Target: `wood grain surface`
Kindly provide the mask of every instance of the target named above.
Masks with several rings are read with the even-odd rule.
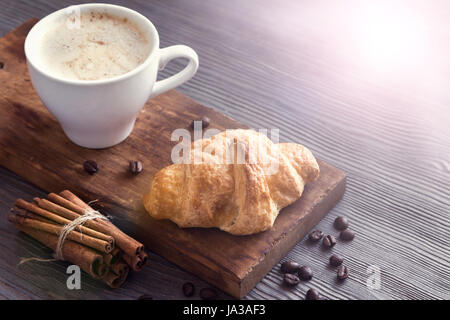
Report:
[[[302,142],[320,158],[344,170],[348,175],[347,191],[342,202],[317,226],[327,233],[336,234],[331,222],[338,215],[348,216],[357,235],[352,243],[337,245],[332,251],[344,255],[352,275],[345,283],[336,283],[334,271],[327,267],[328,252],[302,241],[285,257],[313,267],[314,279],[290,291],[280,285],[281,277],[277,266],[247,295],[247,299],[302,299],[308,287],[315,287],[329,299],[449,299],[450,285],[449,244],[450,222],[449,201],[450,179],[450,92],[449,30],[450,8],[448,1],[384,1],[369,5],[367,1],[275,1],[195,1],[135,1],[115,2],[140,11],[154,22],[160,33],[162,47],[182,43],[194,47],[200,56],[200,69],[193,79],[178,89],[196,100],[255,128],[280,128],[281,140]],[[132,277],[125,287],[117,291],[108,290],[84,278],[82,291],[62,290],[66,278],[64,263],[36,264],[15,268],[19,256],[40,255],[42,248],[25,236],[18,236],[3,219],[0,223],[0,297],[5,298],[110,298],[133,299],[144,293],[152,295],[155,299],[182,298],[180,288],[184,281],[191,280],[199,287],[206,284],[155,255],[151,254],[150,271]],[[4,34],[33,16],[41,17],[72,2],[68,1],[2,1],[0,13],[0,34]],[[0,208],[6,211],[17,197],[31,197],[41,191],[6,170],[0,169]],[[382,36],[373,38],[383,45],[383,39],[392,38],[383,48],[395,47],[396,51],[379,54],[363,41],[378,30],[365,23],[389,27]],[[369,265],[381,270],[381,288],[372,291],[367,285]],[[183,62],[169,64],[161,74],[163,78],[181,68]],[[383,12],[395,13],[399,24],[388,21]],[[406,29],[407,38],[398,34]],[[49,289],[46,283],[55,283]]]
[[[189,128],[192,121],[206,116],[211,120],[208,129],[221,130],[246,127],[236,121],[198,103],[175,90],[167,92],[148,101],[139,114],[132,133],[125,141],[113,147],[99,150],[86,149],[73,144],[64,134],[59,124],[38,98],[27,74],[23,51],[25,36],[38,19],[31,19],[0,39],[0,55],[7,63],[0,74],[0,81],[4,83],[0,90],[0,152],[0,165],[14,172],[28,181],[48,192],[59,192],[67,188],[88,202],[96,200],[95,207],[103,213],[110,216],[122,230],[155,252],[237,298],[245,296],[299,240],[303,238],[343,196],[345,189],[345,173],[319,160],[320,178],[306,186],[301,198],[282,211],[269,231],[243,237],[234,236],[213,228],[203,229],[192,228],[182,229],[168,221],[158,221],[150,217],[143,207],[142,197],[148,191],[153,177],[158,171],[172,163],[171,156],[172,148],[179,141],[171,141],[171,135],[176,130]],[[100,165],[98,174],[90,175],[82,168],[86,159],[94,160]],[[140,160],[145,170],[138,175],[129,173],[130,160]],[[195,137],[191,129],[191,139]]]

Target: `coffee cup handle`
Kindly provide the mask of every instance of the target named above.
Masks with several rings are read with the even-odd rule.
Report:
[[[160,49],[159,55],[160,53],[159,70],[164,69],[167,63],[172,60],[178,58],[184,58],[189,60],[187,66],[182,70],[166,79],[157,81],[155,82],[151,96],[152,97],[156,96],[176,87],[191,79],[195,74],[197,70],[199,65],[198,56],[196,52],[191,48],[187,46],[183,45],[175,45],[166,48]]]

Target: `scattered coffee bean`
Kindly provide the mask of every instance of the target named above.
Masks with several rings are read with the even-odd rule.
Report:
[[[143,294],[145,295],[141,295],[138,299],[139,300],[153,300],[153,297],[147,294]]]
[[[295,274],[286,273],[284,276],[284,283],[289,286],[295,286],[300,282],[300,278]]]
[[[299,269],[298,274],[301,280],[307,281],[312,279],[313,275],[313,273],[310,267],[304,266],[303,266]]]
[[[201,299],[206,300],[216,300],[218,297],[216,290],[215,290],[211,288],[202,288],[199,294]]]
[[[334,223],[334,227],[339,230],[344,230],[348,228],[349,224],[347,218],[342,216],[338,216],[335,220]]]
[[[210,123],[210,119],[208,117],[204,116],[202,119],[194,120],[191,122],[191,128],[194,129],[195,121],[201,121],[202,130],[203,129],[204,129],[208,127]]]
[[[308,300],[318,300],[320,299],[320,295],[318,291],[314,289],[309,289],[306,294],[305,299]]]
[[[331,235],[328,235],[323,238],[323,244],[324,246],[329,248],[333,247],[336,243],[336,241],[335,237]]]
[[[143,168],[142,163],[140,161],[132,160],[134,161],[130,161],[129,168],[130,168],[130,172],[134,174],[137,174],[141,172]]]
[[[282,263],[280,270],[283,273],[295,273],[299,271],[300,265],[293,261],[289,260]]]
[[[334,254],[329,258],[330,265],[335,266],[339,266],[343,263],[344,259],[341,256]]]
[[[183,294],[187,297],[192,297],[195,293],[195,288],[194,284],[190,282],[187,282],[183,284],[182,288]]]
[[[96,162],[92,160],[88,160],[84,162],[83,166],[86,172],[87,172],[92,175],[98,172],[98,166]]]
[[[340,236],[341,239],[345,241],[350,241],[354,239],[355,235],[355,234],[352,230],[348,229],[341,231]]]
[[[340,266],[337,271],[337,277],[339,280],[343,280],[347,278],[348,278],[349,274],[349,269],[345,266]]]
[[[309,235],[309,239],[314,242],[316,242],[320,240],[323,236],[324,235],[322,231],[318,230],[316,230],[312,231]]]

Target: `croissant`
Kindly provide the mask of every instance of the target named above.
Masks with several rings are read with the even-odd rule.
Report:
[[[181,227],[215,227],[235,235],[247,235],[257,233],[271,228],[281,209],[297,200],[302,194],[305,184],[316,180],[319,175],[319,167],[312,153],[300,144],[286,143],[275,144],[265,135],[252,130],[237,129],[224,131],[207,139],[200,139],[192,143],[190,152],[186,158],[191,162],[170,165],[157,172],[152,181],[150,191],[142,197],[144,206],[152,217],[158,219],[169,219]]]

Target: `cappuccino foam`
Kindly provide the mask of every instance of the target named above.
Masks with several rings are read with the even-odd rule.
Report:
[[[125,18],[117,17],[110,14],[89,12],[81,14],[78,28],[76,24],[64,21],[56,25],[45,33],[41,41],[40,58],[50,72],[57,76],[69,79],[86,80],[96,80],[110,78],[124,74],[134,69],[146,59],[150,52],[150,43],[143,33],[136,25]]]

